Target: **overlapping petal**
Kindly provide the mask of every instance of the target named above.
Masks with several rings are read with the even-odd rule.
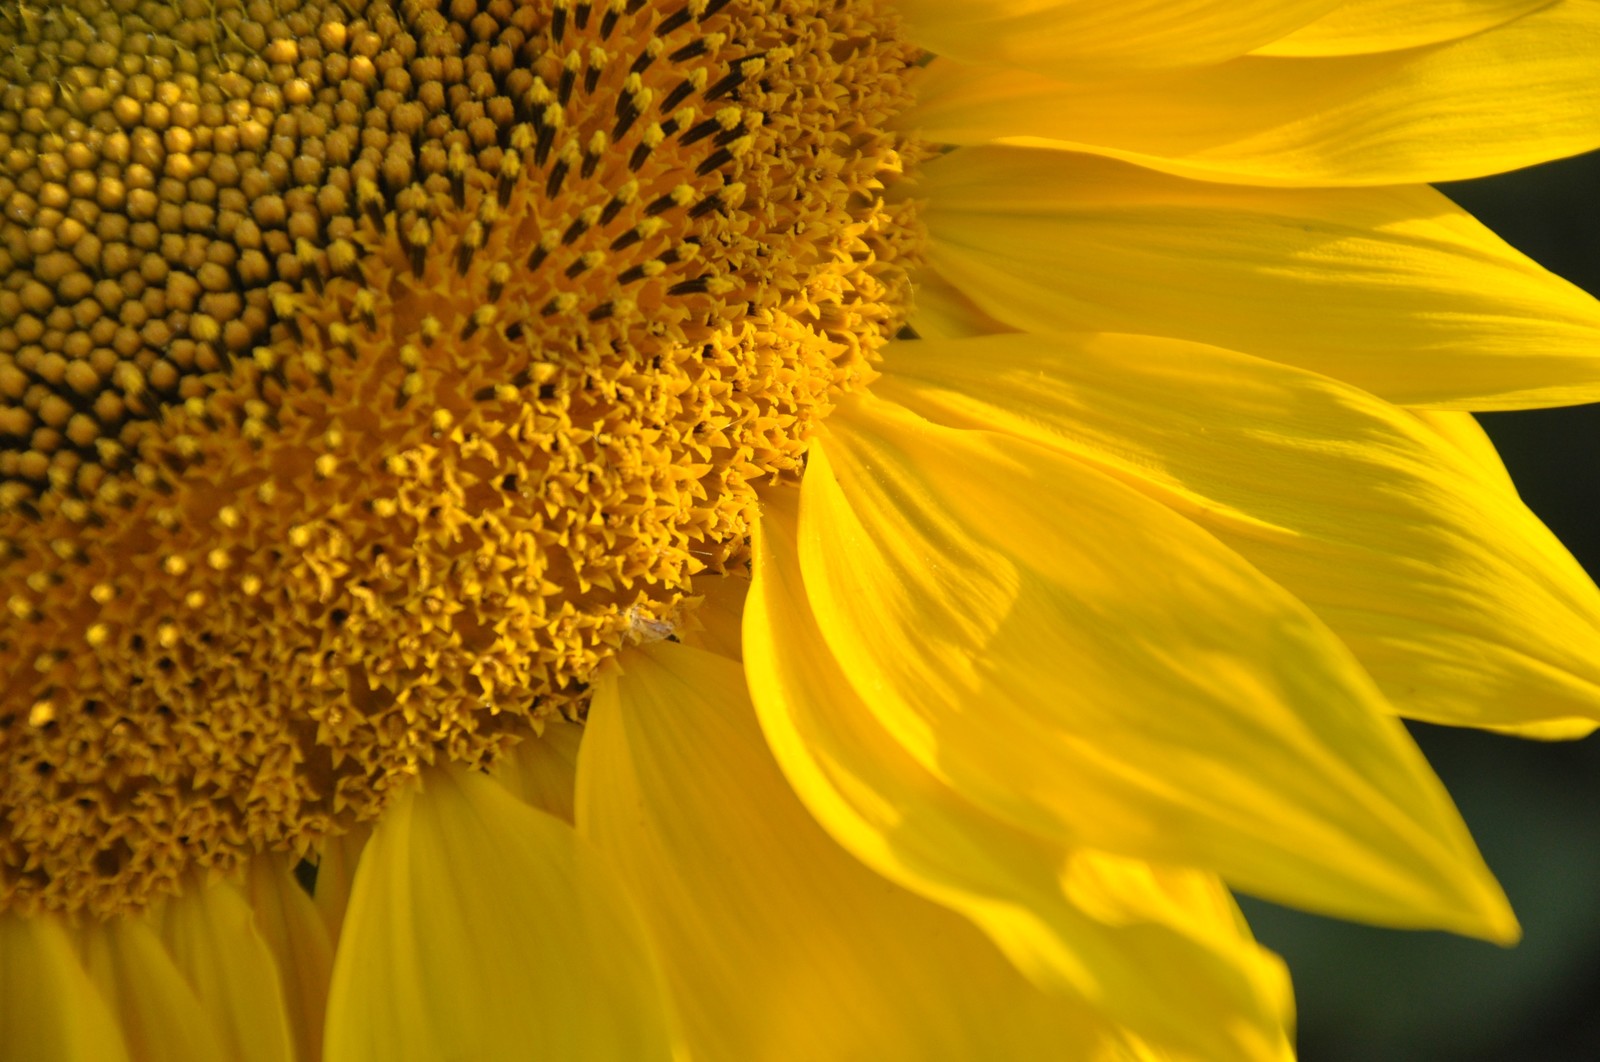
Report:
[[[247,869],[244,886],[256,927],[272,952],[283,982],[287,1015],[298,1062],[315,1062],[320,1059],[326,1000],[333,958],[333,939],[312,898],[294,876],[295,857],[274,852],[256,858]]]
[[[210,1062],[227,1057],[215,1023],[175,964],[157,935],[142,917],[115,919],[83,928],[81,935],[85,969],[116,1016],[132,1062]]]
[[[580,743],[585,731],[582,725],[557,717],[543,721],[543,731],[537,738],[525,740],[516,746],[494,766],[493,777],[521,800],[570,824],[574,822],[574,791]]]
[[[735,576],[726,578],[697,578],[694,589],[702,599],[675,636],[683,643],[736,660],[742,660],[741,635],[740,628],[745,597],[749,586],[748,579]]]
[[[0,1062],[38,1062],[41,1058],[63,1062],[129,1062],[116,1017],[81,966],[68,932],[60,921],[52,916],[24,917],[9,914],[0,916]]]
[[[1493,29],[1437,45],[1367,54],[1308,57],[1247,56],[1218,65],[1127,82],[1076,84],[1020,69],[984,69],[946,60],[934,62],[918,86],[918,102],[905,124],[942,143],[975,144],[998,140],[1030,141],[1116,157],[1180,175],[1214,181],[1283,186],[1386,185],[1467,179],[1600,148],[1600,80],[1593,76],[1600,40],[1600,2],[1563,0]]]
[[[1395,925],[1433,925],[1505,940],[1516,933],[1507,908],[1439,784],[1348,650],[1293,598],[1193,524],[1110,477],[1033,444],[988,433],[940,428],[884,401],[868,398],[842,405],[813,449],[802,489],[799,550],[807,594],[827,646],[883,727],[920,765],[996,816],[1040,834],[1152,860],[1214,868],[1239,888],[1303,907]]]
[[[1063,1057],[1090,1058],[1115,1046],[1102,1018],[1039,993],[1016,972],[986,938],[963,919],[885,881],[839,847],[810,818],[771,759],[749,704],[743,670],[734,660],[660,641],[620,657],[621,668],[599,678],[583,743],[578,786],[578,828],[604,856],[641,905],[683,1016],[693,1057],[704,1062],[857,1058],[918,1060],[932,1058],[1032,1059],[1046,1043]]]
[[[1522,15],[1549,6],[1554,0],[1347,0],[1326,15],[1254,51],[1258,55],[1301,56],[1347,55],[1399,50],[1455,40],[1502,25]]]
[[[803,804],[836,841],[889,880],[963,914],[984,930],[1028,978],[1048,993],[1086,1001],[1116,1023],[1182,1057],[1280,1060],[1288,1050],[1286,987],[1278,963],[1255,946],[1214,876],[1134,865],[1098,853],[1066,849],[987,814],[916,762],[886,731],[835,661],[808,603],[800,569],[796,499],[784,491],[766,498],[756,548],[755,576],[744,621],[747,678],[759,720],[777,761]]]
[[[1143,333],[1197,340],[1298,365],[1354,384],[1397,403],[1473,408],[1507,408],[1600,399],[1600,302],[1516,252],[1438,193],[1426,188],[1297,190],[1243,188],[1185,180],[1090,156],[1018,148],[988,147],[958,151],[926,166],[920,188],[928,199],[932,267],[984,311],[1015,328],[1043,333],[1073,329]]]
[[[232,883],[220,882],[192,888],[162,905],[159,932],[177,968],[194,991],[201,1008],[210,1019],[227,1058],[241,1062],[290,1062],[294,1058],[292,1033],[278,964],[255,922],[252,910]]]
[[[313,904],[327,927],[330,941],[337,945],[360,855],[370,835],[370,826],[361,823],[347,833],[324,838],[319,846]]]
[[[1012,336],[894,345],[875,391],[941,423],[1011,432],[1087,460],[1190,517],[1312,608],[1354,651],[1400,711],[1436,722],[1586,733],[1600,721],[1600,591],[1508,486],[1484,441],[1454,423],[1455,443],[1411,415],[1336,381],[1214,348],[1148,337],[1081,335],[1056,337]]]
[[[1132,0],[1114,5],[1088,0],[988,0],[980,4],[956,0],[895,0],[912,39],[935,52],[986,64],[1008,64],[1076,78],[1112,77],[1213,63],[1236,57],[1279,38],[1337,8],[1338,0]]]
[[[1487,481],[1495,482],[1514,492],[1516,488],[1492,441],[1473,415],[1466,412],[1446,410],[1413,409],[1408,412],[1433,432],[1458,449],[1474,463]]]
[[[521,802],[497,783],[468,769],[446,768],[430,773],[427,790],[402,794],[381,820],[361,856],[332,976],[325,1043],[326,1057],[337,1062],[422,1062],[453,1057],[499,1062],[530,1058],[576,1058],[630,1062],[674,1057],[676,1041],[657,969],[630,905],[568,825]]]

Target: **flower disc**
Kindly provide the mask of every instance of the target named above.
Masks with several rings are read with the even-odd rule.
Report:
[[[0,25],[0,599],[9,611],[0,649],[9,669],[0,697],[0,909],[121,911],[173,890],[195,868],[227,869],[264,848],[300,850],[379,812],[396,788],[438,758],[483,763],[554,711],[578,712],[595,665],[629,639],[664,634],[693,602],[691,576],[743,564],[754,483],[796,473],[810,430],[903,318],[907,269],[921,239],[909,209],[881,195],[915,151],[886,131],[916,56],[875,6],[847,0],[367,3],[75,0]]]

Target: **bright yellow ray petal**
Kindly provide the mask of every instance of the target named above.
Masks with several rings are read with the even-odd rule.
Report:
[[[539,737],[524,740],[503,757],[492,769],[492,776],[520,800],[569,824],[574,822],[574,790],[579,747],[584,730],[582,725],[558,717],[544,720],[544,731]]]
[[[780,489],[767,497],[756,541],[755,577],[745,615],[746,670],[753,702],[770,747],[795,793],[836,841],[883,876],[974,921],[1041,989],[1083,999],[1123,1025],[1184,1057],[1279,1060],[1286,1055],[1287,990],[1278,962],[1255,945],[1210,876],[1184,871],[1158,872],[1080,850],[1072,853],[1006,824],[977,808],[911,759],[883,728],[839,669],[811,614],[799,570],[797,512],[792,492]]]
[[[1301,56],[1347,55],[1398,50],[1454,40],[1498,26],[1540,8],[1550,6],[1553,0],[1349,0],[1320,19],[1256,50],[1256,55]]]
[[[695,578],[694,591],[704,600],[689,615],[687,625],[677,633],[682,643],[727,657],[736,661],[741,660],[740,625],[745,597],[749,586],[749,579],[737,576],[721,577],[706,575]]]
[[[702,1062],[856,1058],[920,1060],[934,1057],[1032,1059],[1048,1044],[1067,1057],[1086,1057],[1100,1041],[1103,1023],[1031,988],[980,933],[961,919],[884,881],[837,846],[810,818],[776,768],[751,715],[742,668],[732,660],[662,641],[621,657],[622,674],[611,671],[597,681],[579,768],[579,830],[604,854],[641,905],[682,1010],[693,1057]]]
[[[245,894],[255,915],[256,926],[270,948],[281,971],[290,1026],[297,1051],[297,1062],[317,1062],[320,1058],[326,999],[333,958],[333,947],[326,923],[313,901],[294,877],[295,857],[276,853],[255,858],[246,872]]]
[[[0,917],[0,1062],[127,1062],[128,1057],[114,1016],[80,964],[67,930],[54,916],[27,917],[9,914]]]
[[[1375,54],[1310,58],[1248,57],[1188,72],[1110,84],[1069,84],[1022,71],[977,69],[960,63],[935,62],[918,85],[918,105],[903,121],[935,140],[956,144],[1035,138],[1060,147],[1113,156],[1181,175],[1216,181],[1272,185],[1383,185],[1433,182],[1484,176],[1600,147],[1600,2],[1565,0],[1500,27],[1436,46]]]
[[[1515,493],[1516,487],[1487,434],[1470,413],[1444,410],[1410,410],[1413,416],[1463,452],[1477,464],[1488,481],[1497,482]],[[1586,736],[1595,729],[1594,722],[1584,718],[1568,718],[1532,722],[1484,724],[1484,728],[1531,739],[1552,740],[1570,740]]]
[[[915,295],[908,323],[920,338],[952,338],[1013,332],[1017,330],[989,316],[958,288],[933,271],[924,269],[917,273]]]
[[[1473,415],[1462,411],[1415,409],[1408,412],[1416,419],[1459,450],[1477,466],[1486,479],[1514,491],[1516,487],[1491,440]]]
[[[1354,651],[1400,712],[1435,722],[1483,726],[1595,726],[1600,720],[1600,590],[1509,488],[1503,469],[1486,469],[1493,451],[1468,453],[1462,445],[1488,446],[1453,424],[1463,442],[1451,443],[1401,410],[1325,377],[1196,344],[1134,336],[1082,335],[1056,338],[1017,336],[894,345],[874,392],[942,423],[1010,432],[1085,459],[1187,515],[1313,609]]]
[[[1307,24],[1337,6],[1337,0],[1127,0],[1113,5],[1089,0],[899,0],[894,5],[904,13],[911,38],[934,52],[980,63],[1018,66],[1081,79],[1210,64],[1244,54]]]
[[[1143,858],[1213,868],[1238,888],[1297,906],[1385,924],[1441,927],[1502,940],[1516,935],[1509,911],[1441,787],[1348,650],[1293,598],[1187,520],[1100,472],[1031,443],[986,432],[946,430],[869,395],[841,405],[812,451],[802,487],[800,548],[805,587],[827,644],[880,721],[919,763],[998,816],[1045,835]]]
[[[519,801],[479,772],[452,767],[427,774],[425,789],[405,792],[386,810],[361,857],[332,976],[325,1047],[330,1062],[427,1062],[447,1058],[510,1062],[528,1059],[643,1060],[672,1058],[672,1037],[655,965],[628,903],[568,825]]]
[[[290,1062],[294,1055],[280,972],[271,950],[257,927],[250,908],[233,884],[221,882],[193,887],[163,905],[160,914],[160,935],[179,970],[212,1020],[229,1059],[235,1062]]]
[[[1040,332],[1080,329],[1165,335],[1205,342],[1309,368],[1404,404],[1496,409],[1600,399],[1600,302],[1515,251],[1439,194],[1427,188],[1298,190],[1240,188],[1174,178],[1092,156],[992,146],[952,153],[924,169],[933,266],[983,309],[1018,329]]]
[[[355,872],[361,852],[370,834],[370,827],[363,824],[344,834],[323,839],[319,846],[316,881],[313,899],[315,907],[327,926],[330,942],[337,946]]]
[[[117,1016],[132,1062],[213,1062],[227,1057],[213,1021],[149,924],[140,917],[127,917],[86,925],[80,931],[85,969]]]

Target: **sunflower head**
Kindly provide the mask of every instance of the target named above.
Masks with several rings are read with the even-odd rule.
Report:
[[[0,655],[20,662],[0,691],[0,908],[122,911],[175,888],[189,870],[228,867],[264,848],[301,850],[378,812],[397,786],[437,759],[482,763],[555,712],[578,712],[595,665],[627,641],[668,629],[693,602],[691,577],[744,564],[754,483],[795,475],[812,428],[902,320],[917,231],[909,210],[882,195],[917,150],[887,131],[915,55],[868,5],[690,0],[672,12],[636,2],[78,2],[0,10],[0,590],[7,613]]]

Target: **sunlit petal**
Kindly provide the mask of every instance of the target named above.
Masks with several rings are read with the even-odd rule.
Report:
[[[682,1000],[694,1058],[730,1060],[860,1058],[917,1060],[940,1056],[1030,1059],[1048,1042],[1075,1058],[1100,1050],[1108,1032],[1103,1020],[1033,989],[979,932],[957,916],[888,883],[835,844],[811,819],[773,763],[749,705],[742,668],[728,659],[664,641],[621,656],[621,671],[601,678],[582,751],[578,823],[638,899],[664,960],[675,998]]]
[[[672,1058],[673,1040],[656,969],[631,908],[569,826],[520,802],[495,782],[471,771],[432,772],[427,789],[402,796],[375,831],[362,855],[332,975],[325,1046],[326,1057],[341,1062],[427,1060],[458,1057],[504,1062],[531,1057],[636,1060]]]
[[[992,817],[917,763],[882,726],[835,661],[811,610],[800,572],[795,499],[776,493],[765,504],[754,580],[745,620],[746,659],[752,700],[772,751],[799,798],[835,840],[879,873],[922,896],[962,913],[983,929],[1030,980],[1047,992],[1086,1001],[1117,1022],[1166,1049],[1201,1058],[1280,1059],[1285,1051],[1286,997],[1277,962],[1256,948],[1209,875],[1167,874],[1080,850],[1070,851]],[[1112,888],[1119,869],[1140,882],[1138,888]]]
[[[826,644],[886,730],[922,766],[992,813],[1031,831],[1153,860],[1214,867],[1238,887],[1302,906],[1392,924],[1430,924],[1502,939],[1515,933],[1509,912],[1438,783],[1347,649],[1289,595],[1189,521],[1081,463],[997,434],[939,428],[885,401],[866,399],[841,409],[814,451],[802,489],[799,548],[805,586]]]
[[[1373,54],[1299,58],[1252,56],[1192,71],[1115,83],[1074,84],[1019,70],[978,68],[946,61],[934,62],[919,86],[919,107],[904,121],[936,140],[966,145],[1008,139],[1108,155],[1181,175],[1208,180],[1265,185],[1383,185],[1468,179],[1580,153],[1600,146],[1600,82],[1592,76],[1600,40],[1600,5],[1590,0],[1564,0],[1500,27],[1439,45]]]
[[[1236,57],[1277,39],[1337,8],[1337,0],[1133,0],[1113,5],[1087,0],[990,0],[981,4],[952,0],[900,0],[913,39],[935,52],[981,63],[1022,67],[1075,78],[1111,77],[1214,63]]]
[[[921,190],[930,197],[931,262],[939,273],[985,311],[1015,328],[1042,333],[1073,329],[1143,333],[1198,340],[1294,364],[1353,383],[1397,403],[1486,409],[1559,404],[1600,398],[1600,302],[1519,254],[1443,197],[1428,189],[1279,190],[1230,187],[1172,177],[1089,156],[1011,147],[960,151],[927,166]]]
[[[877,392],[943,423],[1011,432],[1086,460],[1197,522],[1305,603],[1351,647],[1400,712],[1437,722],[1499,727],[1531,725],[1592,729],[1600,719],[1600,594],[1567,552],[1512,493],[1493,452],[1471,421],[1435,420],[1455,433],[1453,442],[1406,413],[1336,381],[1209,347],[1142,336],[1020,336],[897,345]]]

